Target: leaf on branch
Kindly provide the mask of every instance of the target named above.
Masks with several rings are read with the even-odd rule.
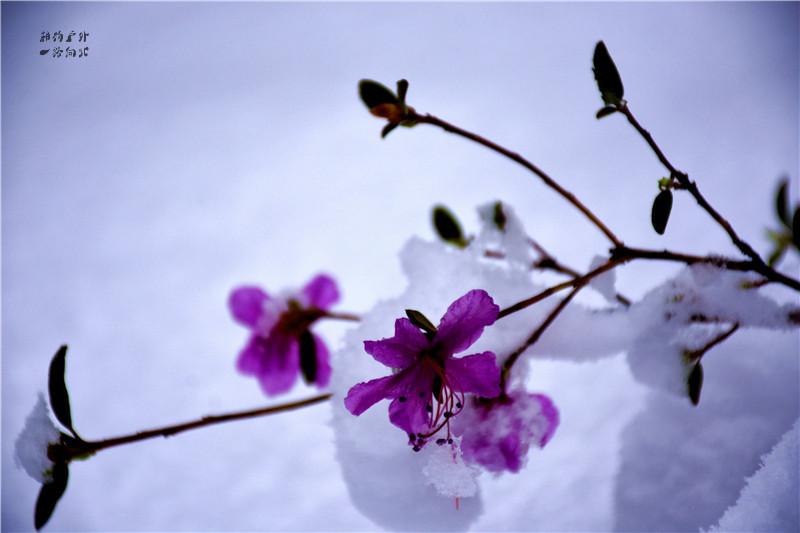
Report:
[[[460,248],[464,248],[467,243],[460,224],[454,214],[443,205],[437,205],[433,211],[433,224],[436,231],[441,239]]]
[[[308,330],[304,330],[300,335],[299,339],[300,365],[303,377],[307,384],[314,384],[317,374],[317,359],[316,342],[312,333]]]
[[[66,489],[68,480],[68,465],[64,462],[54,463],[52,471],[52,478],[43,485],[40,491],[35,505],[34,518],[35,529],[40,530],[49,520],[58,502],[63,495]]]
[[[800,205],[795,210],[793,215],[792,222],[792,241],[796,247],[800,250]]]
[[[398,104],[399,100],[392,91],[383,85],[373,80],[363,79],[359,83],[359,94],[366,107],[371,110],[376,107],[383,104]]]
[[[387,137],[390,132],[397,128],[398,124],[396,123],[391,122],[384,126],[384,127],[381,132],[381,137],[382,139]]]
[[[616,112],[616,108],[612,106],[606,106],[597,111],[596,116],[598,120],[610,115]]]
[[[497,201],[494,205],[493,212],[493,222],[498,229],[504,233],[507,222],[507,217],[504,211],[502,202]]]
[[[72,425],[70,402],[69,396],[65,381],[65,362],[68,345],[62,345],[53,357],[50,364],[49,371],[48,385],[50,405],[57,420],[67,428],[73,435],[78,436]]]
[[[655,198],[652,206],[651,215],[651,222],[654,229],[658,234],[663,235],[667,225],[671,211],[673,201],[671,192],[668,188],[660,192]]]
[[[698,405],[700,400],[701,391],[703,383],[703,369],[701,364],[699,361],[693,368],[688,377],[687,384],[689,397],[693,405]]]
[[[426,334],[432,336],[436,333],[437,329],[430,321],[427,317],[420,312],[416,310],[410,309],[406,309],[406,314],[412,324],[426,332]]]
[[[624,93],[623,85],[618,71],[603,41],[599,41],[595,48],[593,58],[593,70],[596,81],[603,100],[608,106],[615,106],[621,103]]]
[[[789,213],[788,184],[788,178],[783,178],[780,183],[776,193],[775,202],[776,213],[779,220],[788,228],[790,228],[791,222],[789,218]]]
[[[409,83],[406,79],[402,79],[397,81],[397,97],[400,103],[403,104],[405,103],[407,92],[409,87]]]
[[[774,267],[783,255],[786,249],[785,243],[777,243],[775,248],[769,256],[767,262],[768,266]]]

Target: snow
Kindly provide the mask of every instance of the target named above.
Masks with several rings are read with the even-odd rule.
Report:
[[[616,285],[616,272],[612,269],[595,277],[589,282],[589,286],[599,293],[611,304],[617,305],[615,283]],[[587,271],[587,273],[603,265],[609,258],[597,254],[592,260]]]
[[[469,466],[464,463],[463,455],[461,451],[459,438],[454,438],[453,444],[435,445],[429,445],[428,460],[422,471],[428,482],[434,486],[439,494],[456,498],[476,496],[478,489],[476,478],[479,473],[478,468]]]
[[[40,483],[44,483],[49,477],[49,472],[54,464],[47,458],[47,450],[49,445],[58,442],[60,438],[60,433],[51,420],[44,394],[39,392],[37,402],[25,420],[25,424],[15,443],[15,461],[18,467],[23,468],[27,474]]]
[[[752,476],[748,478],[747,483],[735,504],[727,509],[716,525],[707,531],[713,532],[738,531],[791,531],[796,529],[800,520],[798,513],[800,506],[800,494],[798,490],[798,478],[800,474],[800,464],[798,460],[798,421],[793,427],[788,431],[768,454],[762,457],[760,469]]]
[[[727,508],[736,501],[745,479],[758,469],[761,455],[768,452],[800,415],[797,399],[800,395],[800,359],[797,333],[750,329],[738,332],[704,357],[705,379],[700,403],[696,408],[684,399],[656,389],[649,389],[644,408],[622,432],[621,462],[615,481],[615,529],[625,531],[665,530],[688,531],[713,526]],[[768,341],[770,349],[763,349]]]

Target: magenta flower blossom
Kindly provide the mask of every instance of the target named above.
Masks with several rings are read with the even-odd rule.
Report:
[[[478,464],[493,472],[511,471],[518,472],[522,466],[532,443],[541,448],[545,446],[554,433],[559,423],[559,414],[551,399],[545,395],[528,393],[523,390],[516,390],[510,394],[491,400],[474,398],[454,424],[453,433],[461,437],[461,450],[465,461]]]
[[[382,399],[390,399],[389,414],[390,421],[409,435],[410,443],[417,452],[428,438],[447,426],[447,438],[438,440],[440,444],[449,439],[449,421],[463,408],[465,392],[489,398],[499,395],[500,370],[494,353],[486,352],[455,358],[453,354],[463,352],[479,338],[484,328],[495,322],[500,309],[484,290],[473,290],[451,303],[437,329],[418,313],[409,310],[409,315],[415,322],[403,317],[395,321],[395,336],[376,341],[364,341],[365,350],[379,362],[395,370],[392,375],[357,384],[350,389],[344,401],[347,409],[356,417]]]
[[[240,353],[237,366],[242,373],[257,377],[264,392],[270,397],[290,390],[301,372],[308,383],[322,388],[328,384],[331,372],[328,349],[322,340],[309,329],[313,322],[322,317],[339,298],[338,286],[330,276],[318,275],[299,291],[290,291],[271,296],[257,286],[244,286],[234,289],[229,296],[229,307],[235,319],[250,330],[252,334],[244,348]]]

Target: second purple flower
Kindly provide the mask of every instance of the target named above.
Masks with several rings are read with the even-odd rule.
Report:
[[[301,372],[308,383],[321,387],[327,386],[331,373],[328,350],[322,339],[310,331],[311,325],[325,314],[339,299],[339,292],[335,281],[327,275],[317,275],[299,291],[288,291],[272,296],[256,286],[243,286],[232,290],[229,299],[229,307],[235,319],[251,331],[251,335],[245,347],[240,353],[237,366],[242,373],[257,377],[265,394],[273,396],[290,390]]]

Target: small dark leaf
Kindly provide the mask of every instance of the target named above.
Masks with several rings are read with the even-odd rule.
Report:
[[[622,82],[618,71],[603,41],[599,41],[595,48],[593,58],[593,70],[596,81],[603,100],[605,104],[612,106],[619,104],[623,98],[624,90]]]
[[[34,523],[36,530],[40,530],[49,520],[58,502],[66,490],[68,479],[68,464],[61,462],[54,464],[52,471],[52,479],[47,482],[42,486],[35,505],[34,519]]]
[[[49,51],[51,49],[41,49],[39,52],[40,55],[46,55]]]
[[[406,79],[402,79],[397,82],[397,97],[400,103],[405,104],[406,96],[409,87],[409,83]]]
[[[663,235],[665,231],[669,218],[673,202],[671,190],[665,189],[660,192],[655,198],[652,206],[651,217],[652,226],[658,234]]]
[[[460,247],[465,246],[466,242],[464,238],[463,232],[459,223],[455,216],[444,206],[438,204],[433,211],[433,223],[436,231],[440,238],[445,241]]]
[[[777,244],[776,246],[768,258],[767,263],[769,267],[774,267],[783,255],[786,250],[786,242]]]
[[[406,314],[410,321],[417,327],[421,329],[430,335],[434,335],[438,329],[430,322],[431,321],[420,312],[416,310],[410,309],[406,309]]]
[[[698,405],[700,400],[701,391],[703,382],[703,369],[701,364],[699,361],[694,367],[689,375],[687,383],[688,387],[688,394],[693,405]]]
[[[493,217],[493,221],[496,226],[501,232],[505,231],[506,224],[507,222],[507,218],[503,210],[502,202],[496,202],[494,205]]]
[[[50,404],[55,416],[73,435],[77,436],[72,424],[69,394],[65,382],[65,361],[68,345],[62,345],[58,350],[52,359],[49,370],[49,380],[48,384]]]
[[[309,330],[304,330],[300,335],[299,339],[300,361],[300,366],[305,382],[309,384],[314,384],[317,374],[317,356],[316,343],[314,337]]]
[[[383,85],[375,81],[366,79],[362,79],[359,83],[359,93],[362,100],[368,109],[372,110],[376,107],[383,104],[399,104],[398,99],[393,92]]]
[[[386,138],[387,135],[396,128],[397,128],[398,124],[391,122],[385,125],[381,132],[381,138]]]
[[[789,213],[788,184],[788,178],[783,178],[780,183],[776,193],[775,203],[776,213],[780,221],[789,229],[791,222],[789,218]]]
[[[597,111],[596,116],[597,119],[601,119],[616,112],[616,108],[612,106],[606,106]]]
[[[795,208],[792,220],[792,241],[797,249],[800,250],[800,205]]]

